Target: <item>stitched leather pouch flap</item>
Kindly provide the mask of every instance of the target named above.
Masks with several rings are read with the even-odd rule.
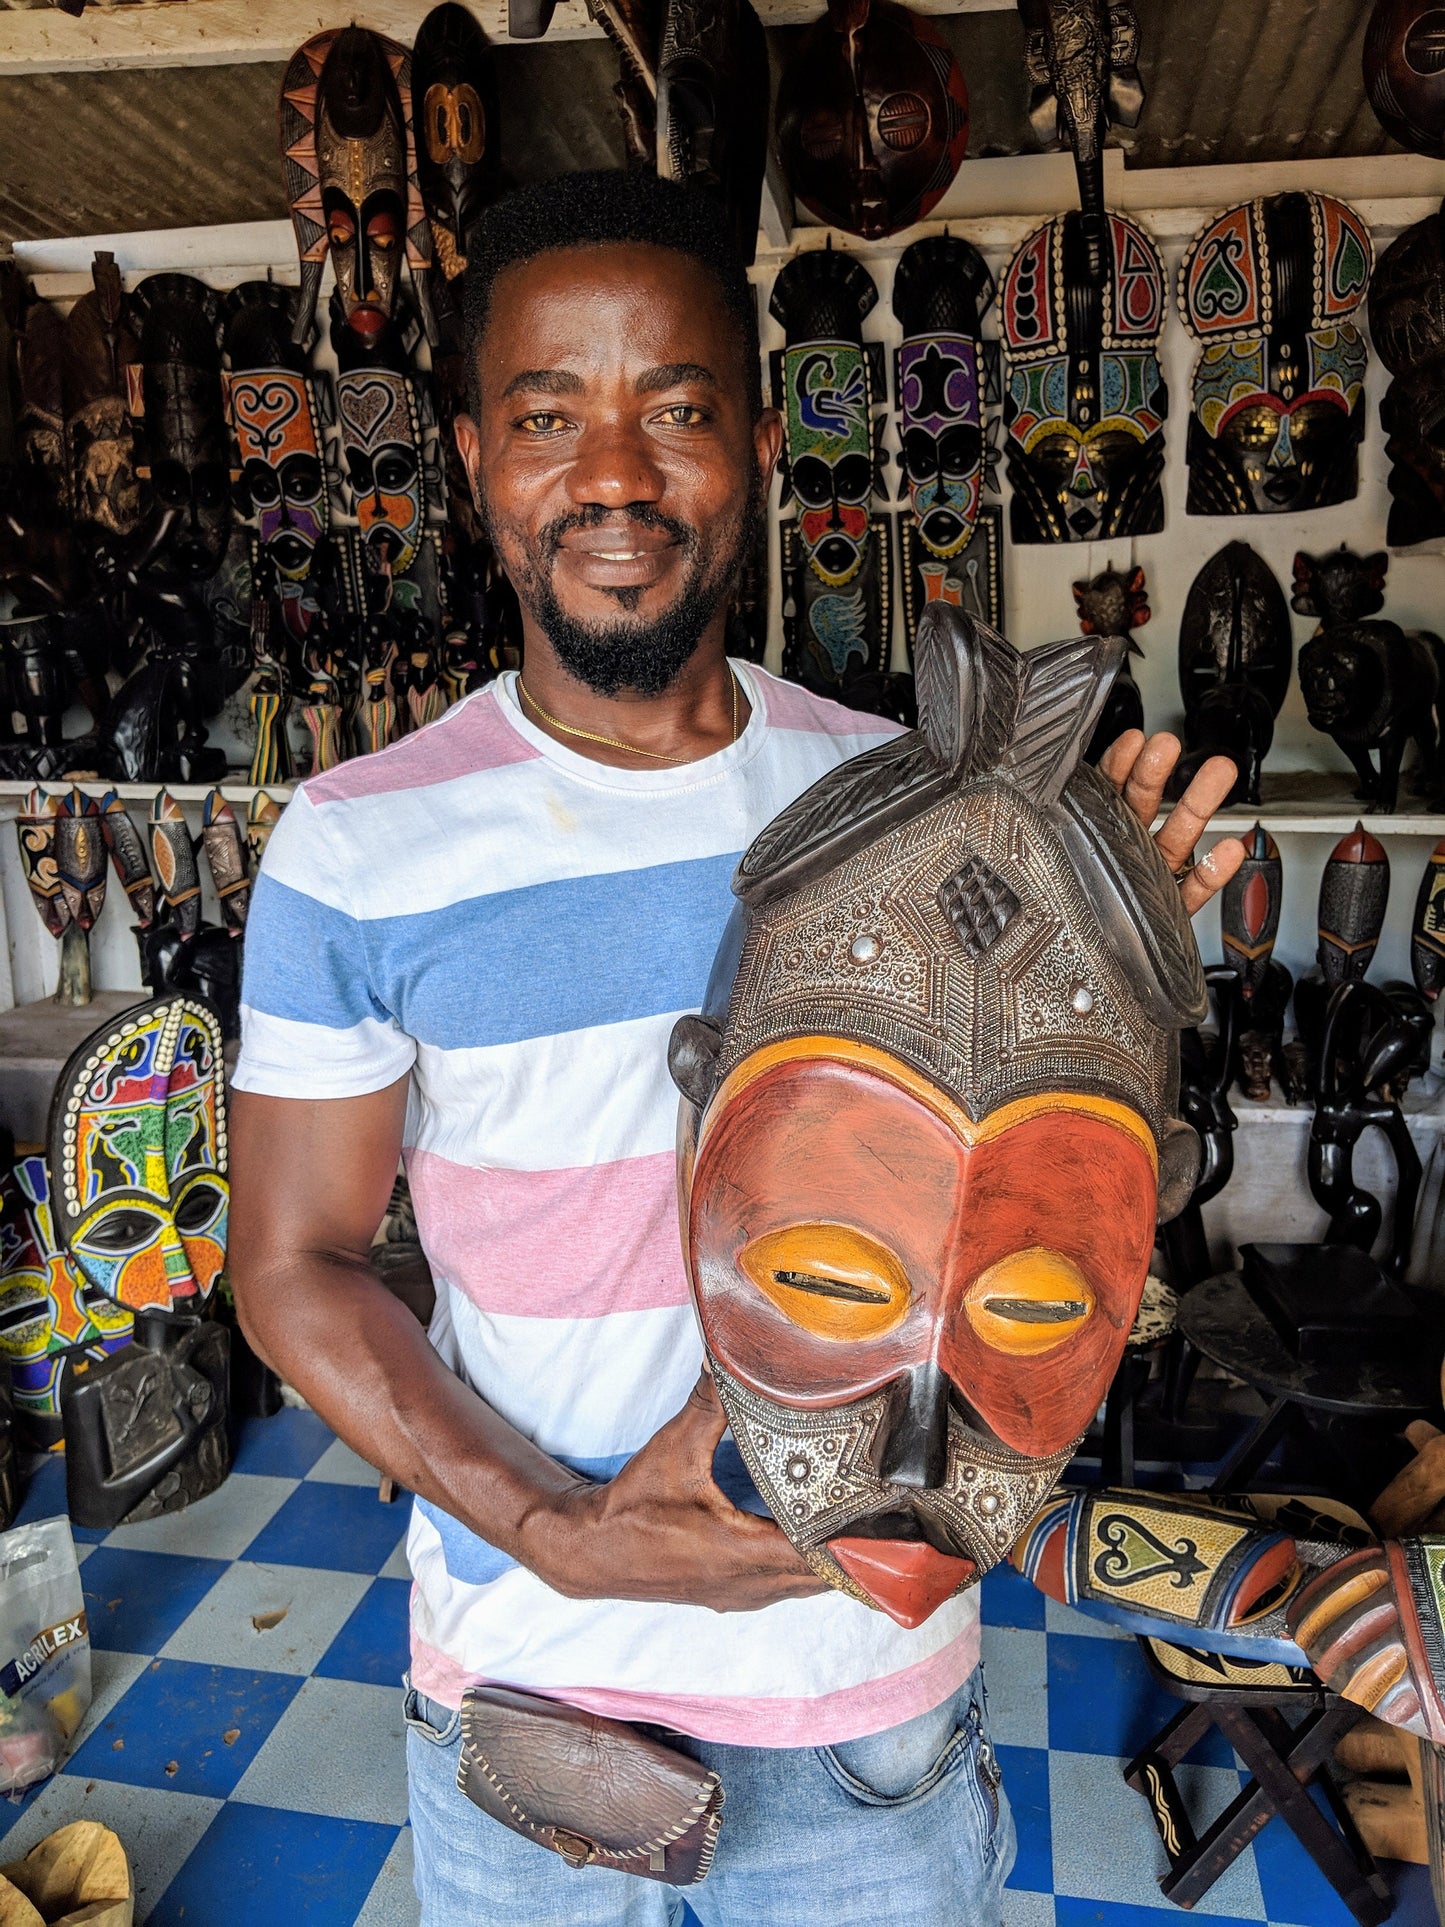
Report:
[[[474,1688],[464,1696],[458,1788],[483,1810],[520,1834],[559,1854],[573,1867],[596,1864],[682,1886],[701,1881],[710,1867],[722,1818],[723,1791],[719,1776],[633,1727],[540,1697],[503,1688]]]

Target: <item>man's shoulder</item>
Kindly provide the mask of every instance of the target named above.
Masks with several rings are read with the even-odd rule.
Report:
[[[877,714],[855,710],[792,681],[777,677],[754,663],[748,670],[759,691],[766,720],[772,730],[816,739],[822,737],[837,739],[841,759],[903,732],[903,726]]]
[[[438,719],[382,750],[343,762],[302,782],[298,790],[313,807],[328,813],[331,805],[362,804],[374,799],[399,799],[403,795],[536,760],[538,753],[507,721],[495,684],[490,684],[455,703]]]

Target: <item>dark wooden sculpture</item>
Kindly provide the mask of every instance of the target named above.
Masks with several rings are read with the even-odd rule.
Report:
[[[755,256],[768,142],[769,67],[766,34],[750,0],[667,0],[663,8],[656,81],[656,162],[658,174],[720,198],[727,209],[739,257],[750,265]]]
[[[181,806],[162,788],[153,799],[150,818],[151,855],[160,888],[164,920],[175,925],[182,936],[193,935],[201,924],[201,884],[194,843]]]
[[[890,548],[886,521],[869,513],[876,482],[873,369],[861,328],[878,295],[863,264],[829,248],[798,255],[784,265],[774,284],[769,310],[785,329],[787,344],[776,364],[777,401],[784,415],[787,488],[797,503],[796,517],[783,525],[785,674],[826,693],[838,694],[862,677],[886,671],[891,624]]]
[[[1241,1020],[1238,974],[1230,965],[1207,968],[1205,974],[1216,1024],[1213,1034],[1195,1027],[1181,1032],[1180,1115],[1197,1134],[1202,1149],[1198,1177],[1186,1206],[1160,1229],[1160,1240],[1169,1265],[1169,1283],[1181,1294],[1199,1283],[1213,1271],[1201,1208],[1224,1189],[1234,1172],[1234,1136],[1238,1122],[1229,1102],[1229,1091],[1235,1068]]]
[[[1372,341],[1382,362],[1394,377],[1380,405],[1390,469],[1391,504],[1386,535],[1391,547],[1405,547],[1445,535],[1445,220],[1438,212],[1405,230],[1382,255],[1371,284],[1369,314]]]
[[[62,357],[68,496],[75,532],[89,551],[91,571],[104,579],[114,570],[120,549],[141,525],[143,505],[131,403],[131,371],[141,356],[114,254],[97,252],[92,267],[93,289],[77,301],[66,318]]]
[[[1411,928],[1411,971],[1416,988],[1432,1004],[1445,988],[1445,838],[1434,847],[1427,860],[1416,899]]]
[[[777,136],[788,180],[798,198],[824,222],[872,240],[924,220],[951,183],[966,154],[969,104],[963,77],[946,42],[931,21],[887,0],[829,0],[828,12],[810,30],[784,68],[777,101]]]
[[[900,520],[906,629],[910,648],[920,615],[929,601],[946,599],[997,626],[1002,619],[1002,557],[997,511],[979,512],[991,456],[984,429],[985,378],[980,320],[993,301],[993,282],[981,254],[963,239],[943,233],[914,243],[902,254],[894,274],[892,305],[903,334],[895,365],[902,466],[908,489],[908,510]]]
[[[1107,1389],[1140,1299],[1156,1228],[1188,1199],[1198,1167],[1198,1138],[1177,1116],[1177,1034],[1208,1009],[1198,956],[1173,876],[1111,785],[1079,760],[1123,654],[1122,638],[1078,638],[1020,655],[994,632],[940,603],[919,624],[919,728],[835,770],[781,813],[746,851],[733,884],[742,906],[720,954],[704,1012],[675,1026],[669,1060],[684,1097],[682,1179],[689,1267],[715,1380],[749,1471],[783,1529],[829,1582],[914,1626],[1004,1555],[1046,1494]]]
[[[1299,1035],[1308,1056],[1310,1090],[1319,1091],[1325,1026],[1331,994],[1343,983],[1364,980],[1375,953],[1383,926],[1389,891],[1389,860],[1383,846],[1359,824],[1336,844],[1322,872],[1318,906],[1316,967],[1300,977],[1295,994],[1295,1016]]]
[[[1245,1096],[1260,1102],[1270,1098],[1273,1080],[1277,1080],[1287,1102],[1293,1103],[1305,1084],[1304,1068],[1294,1047],[1284,1044],[1284,1022],[1295,983],[1290,971],[1272,955],[1279,927],[1283,879],[1282,863],[1276,842],[1258,823],[1245,837],[1246,859],[1221,894],[1221,935],[1225,961],[1236,976],[1239,1027],[1233,1071]]]
[[[1095,765],[1108,746],[1127,730],[1144,729],[1143,699],[1133,675],[1129,658],[1143,652],[1132,639],[1132,631],[1149,622],[1151,615],[1143,567],[1134,567],[1127,575],[1109,567],[1090,579],[1072,584],[1080,629],[1085,635],[1123,635],[1129,643],[1125,658],[1085,754],[1085,760]]]
[[[55,818],[55,867],[61,895],[70,917],[62,940],[59,986],[55,1001],[77,1006],[90,1003],[92,996],[89,938],[103,908],[106,889],[106,846],[101,830],[98,805],[75,786],[60,799]]]
[[[1014,492],[1010,527],[1015,543],[1093,542],[1160,531],[1165,524],[1161,482],[1168,397],[1157,352],[1166,317],[1166,284],[1160,254],[1142,228],[1116,214],[1105,218],[1105,275],[1094,280],[1082,215],[1068,214],[1035,231],[1017,250],[1002,280],[1000,302],[1006,381],[1004,415],[1006,464]]]
[[[213,789],[203,802],[201,843],[227,930],[238,936],[244,929],[251,890],[244,840],[234,811],[219,789]]]
[[[279,131],[287,197],[301,263],[301,288],[292,338],[303,346],[311,337],[323,268],[329,254],[336,276],[338,305],[344,321],[364,344],[385,331],[395,318],[403,248],[428,339],[437,337],[425,272],[432,259],[431,233],[418,178],[412,127],[411,56],[405,48],[381,35],[354,26],[320,33],[303,44],[292,57],[283,79],[279,109]]]
[[[114,868],[135,917],[137,930],[144,930],[154,922],[156,911],[155,885],[145,847],[138,830],[116,791],[112,789],[99,798],[100,828]]]
[[[455,280],[466,267],[469,229],[497,191],[499,176],[498,116],[496,70],[487,38],[468,8],[447,0],[427,14],[417,34],[411,57],[413,136],[419,184],[430,228],[435,259],[447,281]]]
[[[218,1487],[229,1470],[226,1327],[201,1315],[224,1265],[228,1211],[227,1146],[221,1036],[215,1016],[203,1003],[175,995],[142,1004],[88,1038],[65,1067],[57,1086],[48,1132],[56,1227],[62,1242],[92,1288],[135,1314],[135,1342],[71,1381],[63,1397],[68,1509],[75,1523],[103,1529],[179,1509]]]
[[[1073,152],[1079,190],[1082,227],[1091,281],[1101,287],[1108,273],[1103,182],[1103,151],[1110,123],[1136,126],[1145,99],[1138,69],[1138,26],[1133,7],[1118,0],[1019,0],[1019,11],[1027,35],[1026,66],[1030,89],[1030,116],[1040,143],[1065,146]]]
[[[1331,994],[1322,1041],[1319,1090],[1308,1153],[1309,1183],[1316,1202],[1330,1214],[1326,1243],[1350,1245],[1369,1253],[1384,1221],[1380,1200],[1355,1182],[1353,1150],[1365,1128],[1380,1128],[1389,1143],[1396,1167],[1391,1243],[1383,1265],[1393,1276],[1402,1276],[1408,1262],[1421,1175],[1421,1163],[1392,1086],[1418,1059],[1419,1036],[1408,1015],[1382,990],[1357,979],[1344,982]]]
[[[1436,158],[1445,157],[1445,16],[1435,0],[1376,0],[1365,38],[1363,61],[1365,86],[1370,105],[1385,130],[1405,148]]]
[[[1228,800],[1259,804],[1260,769],[1272,743],[1274,722],[1290,685],[1293,645],[1289,613],[1279,582],[1263,559],[1244,542],[1228,543],[1199,570],[1186,600],[1179,639],[1179,681],[1185,709],[1185,755],[1176,769],[1173,793],[1178,793],[1208,756],[1225,754],[1235,762],[1240,774]]]
[[[1316,193],[1292,192],[1244,203],[1216,216],[1188,248],[1179,271],[1179,303],[1186,325],[1202,347],[1194,372],[1187,451],[1189,468],[1188,514],[1287,514],[1350,500],[1357,492],[1358,449],[1363,435],[1368,346],[1353,318],[1369,288],[1374,253],[1369,231],[1346,203]]]
[[[1319,556],[1302,553],[1295,555],[1293,609],[1320,618],[1320,630],[1299,652],[1299,675],[1309,720],[1348,756],[1360,781],[1355,795],[1384,814],[1396,809],[1401,762],[1408,741],[1418,744],[1422,786],[1432,778],[1438,745],[1437,718],[1442,640],[1429,632],[1407,632],[1394,622],[1366,620],[1383,606],[1383,588],[1389,560],[1385,551],[1362,557],[1342,545],[1338,550]]]

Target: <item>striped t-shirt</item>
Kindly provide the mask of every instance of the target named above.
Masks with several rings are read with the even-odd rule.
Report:
[[[508,675],[401,743],[305,782],[271,838],[247,923],[240,1089],[302,1099],[364,1095],[411,1073],[404,1150],[421,1238],[439,1289],[431,1338],[445,1359],[489,1404],[547,1453],[595,1478],[608,1478],[686,1401],[702,1357],[678,1233],[674,1153],[677,1101],[665,1060],[674,1019],[698,1008],[733,900],[728,883],[743,848],[781,808],[827,771],[895,730],[739,663],[753,714],[736,744],[689,765],[642,771],[611,769],[555,743],[524,715]],[[660,1723],[700,1737],[748,1745],[821,1745],[882,1729],[937,1705],[966,1680],[978,1657],[974,1595],[956,1598],[911,1632],[837,1591],[721,1616],[701,1607],[565,1598],[431,1504],[416,1500],[410,1532],[413,1682],[431,1698],[455,1707],[469,1684],[486,1681],[550,1693],[600,1713]]]

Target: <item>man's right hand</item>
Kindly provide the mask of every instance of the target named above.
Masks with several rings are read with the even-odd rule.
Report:
[[[532,1511],[523,1528],[523,1561],[556,1591],[572,1598],[614,1598],[698,1605],[717,1611],[753,1611],[782,1600],[827,1591],[775,1523],[734,1507],[717,1487],[712,1474],[712,1459],[728,1423],[711,1378],[704,1370],[682,1410],[648,1441],[610,1482],[600,1485],[583,1482]]]

